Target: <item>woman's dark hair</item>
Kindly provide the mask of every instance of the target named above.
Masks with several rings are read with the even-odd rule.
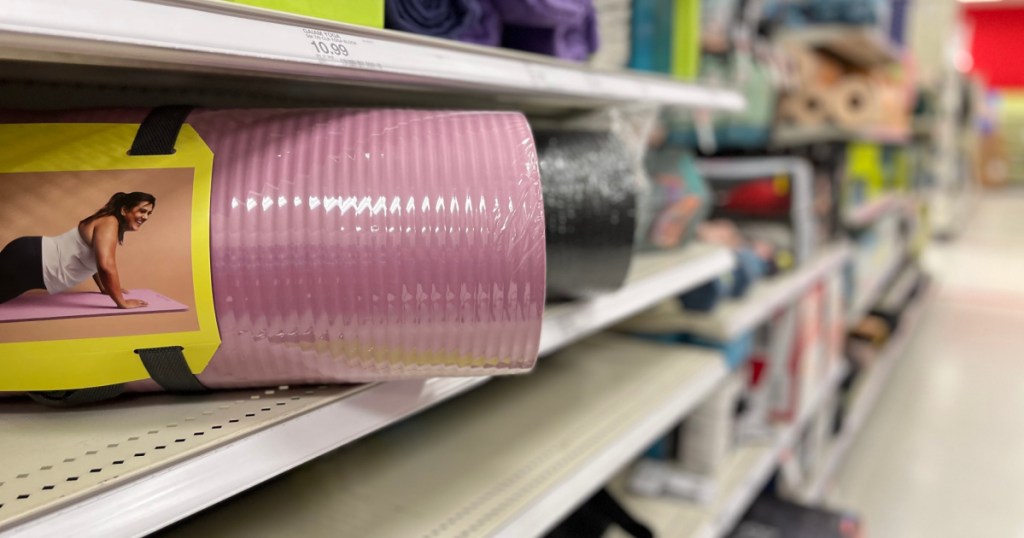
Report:
[[[80,224],[86,224],[98,218],[106,216],[114,216],[118,222],[118,237],[119,243],[123,243],[124,234],[128,227],[127,221],[122,213],[122,209],[132,210],[139,205],[145,203],[152,204],[155,209],[156,199],[153,195],[142,192],[135,192],[127,193],[119,192],[114,194],[104,206],[93,214],[80,222]]]

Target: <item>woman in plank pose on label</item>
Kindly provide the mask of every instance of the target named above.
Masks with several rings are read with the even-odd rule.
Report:
[[[125,298],[127,293],[121,286],[116,261],[116,248],[123,243],[124,233],[139,230],[151,216],[156,204],[155,196],[144,192],[118,193],[111,197],[107,204],[90,216],[79,222],[77,226],[55,237],[30,236],[17,238],[6,245],[0,253],[0,303],[4,303],[32,289],[44,289],[53,295],[73,288],[91,276],[101,292],[109,296],[119,309],[147,307],[146,301]]]

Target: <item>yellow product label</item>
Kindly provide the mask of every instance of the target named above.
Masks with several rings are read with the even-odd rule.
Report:
[[[885,189],[885,179],[882,164],[881,147],[875,144],[863,143],[853,143],[848,146],[847,182],[859,182],[863,184],[865,193],[869,199],[883,193]]]
[[[789,177],[785,175],[780,175],[773,178],[772,183],[773,190],[775,194],[779,196],[783,196],[788,194],[790,189]]]
[[[775,257],[775,261],[778,268],[782,270],[786,270],[792,267],[794,263],[794,259],[792,255],[789,251],[785,250],[780,250]]]
[[[18,285],[0,285],[0,391],[34,391],[85,388],[130,382],[149,378],[136,350],[180,345],[190,369],[197,374],[206,367],[220,343],[213,301],[210,262],[210,200],[213,153],[191,126],[183,125],[172,155],[128,156],[138,124],[0,124],[0,272]],[[122,309],[115,302],[116,292],[101,291],[104,282],[120,282]],[[95,232],[101,225],[122,235],[121,242]]]

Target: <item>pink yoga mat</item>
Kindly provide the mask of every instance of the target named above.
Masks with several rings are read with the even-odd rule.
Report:
[[[132,299],[139,299],[148,303],[146,307],[131,309],[118,309],[109,296],[96,292],[69,292],[52,295],[44,294],[28,294],[18,297],[0,305],[0,323],[7,322],[120,315],[141,314],[149,314],[165,312],[186,311],[189,307],[150,290],[132,290],[124,297]]]
[[[215,154],[212,192],[211,249],[214,301],[223,344],[200,379],[211,388],[330,382],[359,382],[440,376],[494,375],[527,371],[536,361],[545,291],[544,215],[537,161],[531,130],[519,113],[403,110],[198,110],[187,119]],[[57,116],[30,114],[31,121],[140,122],[147,111],[85,111]],[[120,146],[96,151],[126,151]]]

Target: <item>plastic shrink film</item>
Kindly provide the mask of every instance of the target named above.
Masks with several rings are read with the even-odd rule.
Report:
[[[568,131],[537,133],[546,218],[548,267],[547,273],[549,294],[557,298],[581,296],[596,292],[616,289],[623,284],[631,263],[636,225],[636,211],[638,183],[634,157],[618,136],[605,132]]]

